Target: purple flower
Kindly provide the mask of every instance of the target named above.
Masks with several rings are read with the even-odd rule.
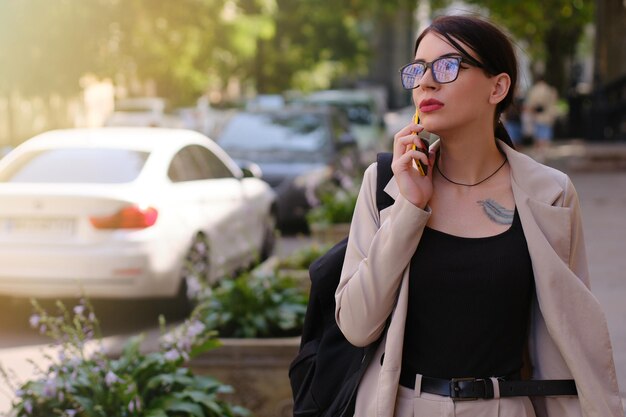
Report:
[[[68,409],[63,412],[69,417],[74,417],[76,415],[77,411],[78,410],[72,409]]]
[[[40,322],[41,318],[38,314],[34,314],[30,317],[29,322],[31,327],[34,328],[38,327],[38,326]]]
[[[205,325],[201,322],[198,320],[196,320],[190,324],[187,333],[190,338],[194,338],[205,330]]]
[[[85,310],[85,306],[83,305],[76,305],[73,310],[75,315],[82,317]]]
[[[138,412],[141,410],[141,406],[139,398],[136,395],[130,402],[128,405],[128,410],[132,413],[136,411]]]
[[[55,397],[57,392],[56,389],[56,380],[54,379],[47,379],[43,387],[42,393],[44,397],[50,398],[54,398]]]
[[[33,406],[30,400],[28,400],[24,402],[24,408],[27,414],[32,414],[33,410]]]
[[[107,386],[110,386],[120,381],[120,380],[116,374],[111,371],[108,371],[105,377],[105,382]]]
[[[164,354],[165,359],[169,361],[175,361],[179,359],[181,357],[180,356],[179,352],[175,349],[171,349]]]
[[[174,344],[176,340],[176,336],[175,335],[171,333],[166,333],[162,338],[162,343],[167,344],[165,345],[170,346]]]
[[[199,280],[194,276],[190,276],[186,278],[187,290],[187,296],[191,298],[195,298],[201,291],[202,290],[202,286]]]

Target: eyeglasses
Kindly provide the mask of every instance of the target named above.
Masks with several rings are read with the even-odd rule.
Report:
[[[457,79],[459,73],[461,62],[466,61],[463,57],[440,57],[431,62],[417,61],[407,64],[400,69],[402,85],[404,89],[411,90],[418,87],[421,80],[428,68],[430,68],[434,79],[437,83],[442,84],[453,82]],[[470,62],[476,66],[483,66],[479,63]]]

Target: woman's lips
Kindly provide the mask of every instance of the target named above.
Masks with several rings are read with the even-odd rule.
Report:
[[[429,99],[421,102],[420,103],[419,108],[421,112],[426,113],[434,111],[439,109],[443,107],[445,105],[444,104],[434,99]]]

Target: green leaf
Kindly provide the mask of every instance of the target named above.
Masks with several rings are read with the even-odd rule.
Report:
[[[218,339],[213,338],[208,340],[201,344],[193,347],[190,352],[190,357],[193,358],[205,352],[209,351],[218,347],[222,344],[221,343]]]
[[[194,379],[194,387],[203,391],[212,392],[218,391],[220,389],[225,386],[219,381],[217,379],[207,375],[196,375]]]
[[[189,414],[193,416],[204,417],[204,412],[201,406],[191,403],[179,400],[176,400],[167,405],[166,408],[167,411],[178,412],[184,412]]]
[[[145,417],[168,417],[167,413],[162,409],[153,409],[151,410],[146,410],[145,413]]]
[[[193,378],[186,374],[189,372],[185,369],[178,369],[175,374],[165,374],[157,375],[153,377],[148,381],[147,386],[148,389],[154,389],[160,386],[170,386],[170,387],[178,385],[183,387],[191,385],[193,382]]]
[[[217,398],[213,395],[198,391],[184,391],[181,395],[181,397],[189,398],[194,402],[202,405],[208,408],[212,408],[216,406],[220,408]]]
[[[92,399],[81,396],[80,396],[74,395],[76,396],[73,396],[74,401],[79,404],[81,408],[83,408],[85,412],[87,415],[92,414],[93,414],[93,403]]]

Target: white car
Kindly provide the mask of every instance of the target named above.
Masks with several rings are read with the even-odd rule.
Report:
[[[20,145],[0,161],[0,294],[19,297],[53,298],[85,295],[94,298],[170,297],[186,293],[186,277],[194,275],[210,284],[272,253],[275,237],[275,194],[265,182],[253,176],[246,175],[216,143],[199,133],[188,130],[153,128],[99,128],[58,130],[41,134]]]

